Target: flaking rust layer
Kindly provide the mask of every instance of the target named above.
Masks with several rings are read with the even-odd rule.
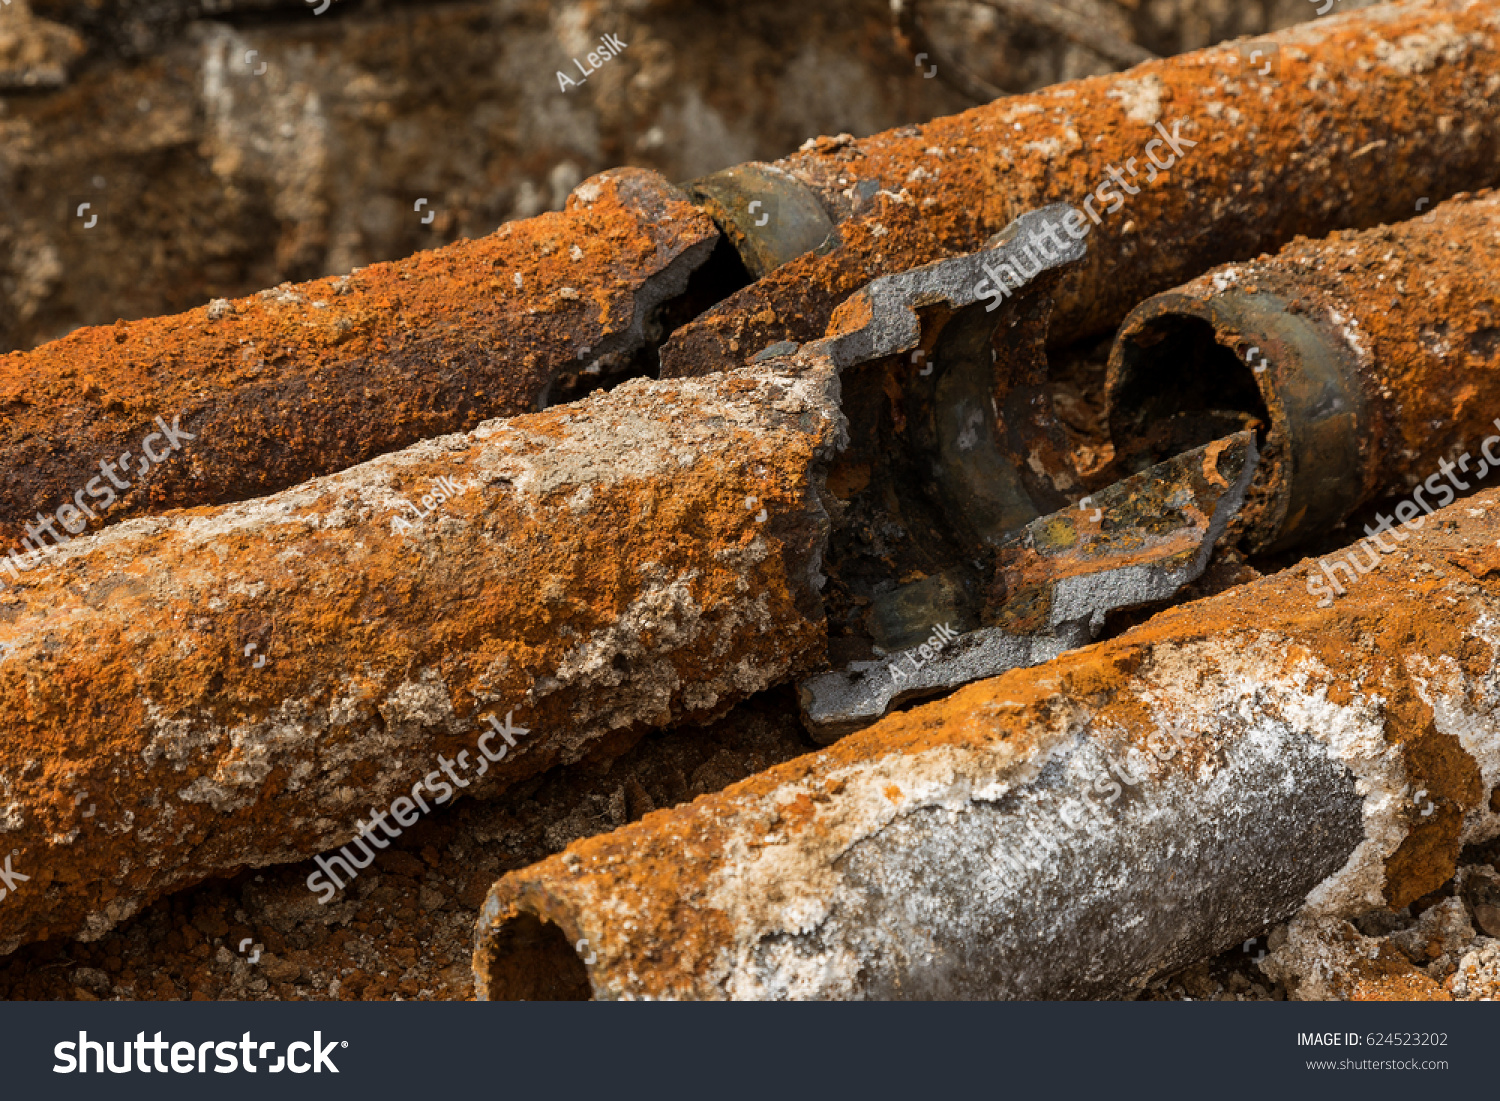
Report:
[[[1212,955],[1295,915],[1348,916],[1409,903],[1451,877],[1461,845],[1500,834],[1500,492],[1487,492],[1438,513],[1328,608],[1308,596],[1304,565],[1163,614],[1115,639],[971,686],[686,806],[659,812],[501,879],[489,894],[476,931],[475,973],[481,997],[560,995],[606,998],[1067,998],[1128,996],[1157,974]],[[572,951],[586,937],[591,962]]]
[[[1019,214],[1058,201],[1079,206],[1105,182],[1122,202],[1098,198],[1086,264],[1060,286],[1049,340],[1056,346],[1108,330],[1139,301],[1220,263],[1252,257],[1294,238],[1403,219],[1423,195],[1432,202],[1500,180],[1500,12],[1489,0],[1410,0],[1330,16],[1258,39],[1279,51],[1272,73],[1253,73],[1233,43],[996,101],[961,114],[856,140],[847,135],[817,139],[775,166],[813,188],[838,224],[836,240],[775,270],[673,334],[662,354],[664,372],[683,375],[718,370],[782,339],[802,341],[820,334],[838,303],[874,277],[973,249]],[[1165,174],[1151,166],[1145,145],[1162,137],[1157,125],[1187,141]],[[1139,194],[1127,195],[1106,174],[1112,165]],[[1163,142],[1150,150],[1163,163],[1173,150]]]
[[[1137,306],[1123,325],[1110,359],[1109,421],[1119,452],[1152,447],[1152,435],[1171,436],[1174,418],[1247,409],[1236,397],[1260,394],[1259,415],[1268,418],[1267,461],[1258,475],[1252,530],[1262,543],[1317,535],[1372,499],[1414,490],[1420,501],[1447,504],[1455,494],[1442,483],[1450,470],[1454,488],[1472,489],[1500,464],[1500,454],[1481,447],[1500,430],[1500,192],[1461,195],[1401,224],[1333,234],[1324,240],[1298,239],[1272,257],[1223,266]],[[1209,434],[1225,429],[1205,424],[1198,431]]]
[[[165,891],[237,869],[299,859],[348,841],[363,820],[464,750],[472,791],[495,790],[553,765],[623,750],[644,729],[707,716],[822,661],[827,639],[817,589],[827,524],[817,472],[844,435],[833,371],[782,363],[712,380],[634,381],[577,403],[439,438],[255,502],[134,520],[73,543],[0,596],[0,848],[26,880],[0,902],[0,950],[52,935],[96,937]],[[527,734],[479,779],[477,738],[511,713]]]
[[[565,211],[503,226],[496,233],[337,277],[281,287],[235,301],[221,300],[181,315],[83,329],[36,349],[0,357],[0,553],[16,547],[38,511],[50,514],[81,492],[97,513],[110,487],[99,465],[130,451],[123,480],[131,482],[93,526],[172,508],[246,501],[432,437],[471,429],[488,418],[530,412],[546,405],[549,388],[558,374],[616,367],[646,343],[650,311],[684,292],[690,274],[706,260],[719,236],[711,221],[657,174],[625,167],[587,179],[571,194]],[[157,416],[195,437],[163,464],[140,474],[143,439],[157,430]]]

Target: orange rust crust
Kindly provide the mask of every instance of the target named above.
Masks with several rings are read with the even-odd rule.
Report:
[[[1488,0],[1407,0],[1332,16],[1266,36],[1281,49],[1278,79],[1250,79],[1233,44],[1143,64],[1119,74],[1086,78],[863,139],[823,139],[778,165],[817,189],[840,222],[838,247],[788,263],[675,333],[662,354],[667,374],[693,374],[722,369],[779,340],[807,341],[821,335],[835,307],[870,278],[973,250],[1019,215],[1057,201],[1082,206],[1105,183],[1110,188],[1091,203],[1102,219],[1087,236],[1088,258],[1060,286],[1049,341],[1056,346],[1108,330],[1141,300],[1219,264],[1273,249],[1297,236],[1409,218],[1419,196],[1433,201],[1500,182],[1500,14]],[[1146,145],[1178,119],[1190,147],[1150,183]],[[1139,193],[1127,196],[1109,180],[1113,165]],[[1160,144],[1151,150],[1163,163],[1172,150]]]
[[[1225,285],[1246,293],[1267,292],[1283,298],[1295,311],[1331,319],[1358,358],[1359,380],[1372,411],[1373,431],[1360,441],[1366,497],[1415,485],[1440,471],[1439,463],[1467,450],[1472,459],[1453,476],[1472,485],[1481,464],[1481,442],[1500,433],[1500,235],[1500,193],[1489,191],[1460,196],[1403,224],[1336,233],[1321,241],[1298,239],[1274,257],[1232,266],[1197,278],[1177,291],[1187,297],[1209,299]]]
[[[1390,752],[1400,755],[1412,789],[1425,788],[1439,812],[1423,817],[1414,804],[1401,812],[1406,839],[1385,866],[1387,902],[1397,907],[1437,887],[1453,875],[1463,819],[1487,805],[1478,765],[1455,736],[1439,732],[1418,680],[1446,667],[1459,671],[1469,709],[1488,715],[1494,705],[1474,689],[1495,674],[1498,644],[1489,625],[1500,611],[1500,581],[1493,567],[1500,530],[1500,490],[1445,509],[1329,607],[1319,608],[1307,590],[1307,563],[1208,599],[1170,609],[1118,638],[967,687],[947,698],[891,717],[824,750],[782,764],[690,805],[657,812],[612,833],[576,842],[561,854],[498,880],[481,920],[480,939],[508,914],[532,908],[574,937],[587,936],[600,961],[590,972],[605,991],[620,989],[610,980],[627,975],[634,995],[715,996],[708,969],[735,945],[733,922],[710,901],[736,845],[754,851],[796,837],[795,846],[821,852],[807,837],[844,838],[843,780],[857,769],[899,772],[899,761],[942,750],[959,760],[1029,759],[1045,746],[1046,732],[1071,715],[1087,714],[1093,736],[1117,759],[1127,743],[1148,751],[1159,723],[1160,698],[1143,686],[1146,674],[1186,646],[1213,641],[1222,656],[1269,638],[1265,677],[1293,677],[1311,661],[1322,666],[1330,700],[1346,702],[1358,695],[1378,710]],[[1188,772],[1206,765],[1191,748],[1164,767]],[[629,924],[590,920],[601,912],[631,915]],[[1193,685],[1177,678],[1177,691],[1193,693]],[[474,962],[481,980],[485,961],[481,951]]]
[[[709,251],[718,235],[710,220],[653,173],[627,167],[598,175],[576,189],[564,211],[504,226],[496,233],[338,277],[282,287],[234,302],[214,321],[207,306],[179,315],[84,329],[34,350],[0,357],[0,554],[16,546],[38,511],[50,514],[95,482],[94,507],[106,500],[100,463],[130,451],[124,479],[132,484],[106,512],[107,522],[178,508],[258,497],[442,433],[469,430],[486,418],[533,411],[559,372],[581,369],[602,353],[629,353],[638,343],[644,288],[673,266],[682,279]],[[163,464],[138,477],[143,442],[158,416],[197,436]]]
[[[313,854],[350,839],[356,825],[438,767],[437,756],[469,751],[472,779],[483,716],[514,714],[531,733],[473,789],[494,790],[605,745],[618,751],[646,727],[710,716],[741,697],[816,666],[827,643],[811,579],[822,530],[812,466],[839,431],[829,378],[812,384],[766,370],[708,382],[631,383],[567,407],[484,425],[475,434],[436,439],[262,501],[135,522],[78,542],[0,597],[0,821],[16,867],[32,878],[0,907],[0,947],[51,935],[97,934],[155,896],[198,879]],[[445,476],[463,489],[408,531],[395,523]],[[79,817],[78,792],[98,808],[92,819]],[[269,659],[256,669],[247,646]]]

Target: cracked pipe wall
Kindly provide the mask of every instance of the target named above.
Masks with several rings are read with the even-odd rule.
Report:
[[[1154,975],[1211,955],[1300,912],[1345,916],[1413,901],[1451,877],[1461,843],[1500,834],[1493,791],[1499,734],[1500,491],[1440,511],[1330,607],[1320,609],[1306,588],[1308,564],[1167,612],[1115,639],[966,688],[687,806],[661,812],[499,880],[480,914],[474,964],[481,994],[494,998],[527,996],[507,979],[523,973],[507,956],[507,925],[526,913],[555,924],[570,943],[586,937],[597,958],[587,971],[595,998],[1128,997]],[[1433,810],[1424,816],[1411,794],[1424,788]]]

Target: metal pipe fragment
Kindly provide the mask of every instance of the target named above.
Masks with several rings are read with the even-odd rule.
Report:
[[[799,685],[804,718],[812,737],[826,743],[869,724],[895,704],[1051,657],[1087,641],[1111,611],[1169,598],[1203,571],[1220,532],[1239,506],[1256,456],[1246,432],[1097,495],[1096,503],[1111,510],[1102,536],[1063,546],[1064,532],[1077,533],[1059,511],[1082,492],[1049,396],[1044,343],[1056,279],[1085,256],[1082,244],[1067,230],[1084,222],[1078,211],[1059,204],[1025,215],[992,239],[986,250],[878,279],[840,306],[826,339],[803,347],[804,354],[828,354],[840,371],[841,404],[850,420],[849,442],[827,474],[834,519],[826,558],[830,672],[811,676]],[[938,627],[949,641],[911,677],[902,678],[890,657],[914,648],[927,660]],[[1049,239],[1061,250],[1024,262],[1028,252]]]
[[[946,469],[926,508],[961,520],[974,538],[999,540],[1061,494],[1068,468],[1033,390],[1048,303],[1041,291],[1084,250],[1073,241],[991,318],[974,294],[987,266],[1014,262],[1023,233],[1064,224],[1065,207],[1028,214],[986,251],[877,281],[834,319],[826,339],[710,380],[628,383],[600,398],[430,441],[252,503],[139,521],[74,541],[0,592],[0,752],[20,765],[0,773],[5,835],[37,884],[6,904],[0,948],[56,933],[94,937],[151,897],[198,877],[302,857],[349,840],[363,820],[429,774],[436,754],[475,756],[481,720],[515,712],[532,735],[481,786],[497,787],[590,752],[607,753],[647,727],[703,718],[760,689],[816,670],[827,656],[830,529],[869,508],[887,508],[911,473]],[[864,406],[898,368],[915,376],[913,418],[1008,402],[1025,412],[1009,435],[970,415],[890,439]],[[947,524],[923,529],[888,562],[843,542],[832,560],[861,576],[831,587],[843,601],[910,558],[955,563]],[[877,495],[851,506],[829,496],[825,481],[852,432],[859,456],[884,448]],[[90,684],[87,715],[73,706],[72,685]],[[989,348],[999,323],[1003,387]],[[921,371],[906,354],[924,345],[932,365]],[[73,800],[100,808],[84,822]]]
[[[710,219],[656,173],[625,167],[597,175],[575,188],[565,211],[503,226],[494,234],[332,278],[282,287],[170,317],[82,329],[39,348],[0,357],[0,555],[23,543],[22,550],[54,545],[36,530],[36,519],[67,509],[68,533],[170,508],[247,500],[335,471],[429,437],[471,429],[485,419],[542,408],[558,376],[603,377],[627,364],[650,341],[653,310],[683,293],[691,273],[705,262],[719,237]],[[194,438],[155,469],[143,451],[164,452],[156,417]]]
[[[1249,433],[1208,446],[1098,495],[1102,529],[1081,539],[1066,518],[1035,519],[1066,504],[1078,482],[1046,393],[1044,338],[1051,307],[1048,293],[1062,272],[1085,256],[1074,230],[1084,218],[1060,203],[1017,219],[981,251],[876,280],[840,307],[825,338],[801,348],[800,355],[826,358],[840,373],[840,401],[850,420],[849,443],[827,475],[834,512],[826,563],[831,672],[809,678],[800,687],[804,718],[815,740],[829,742],[877,719],[894,703],[1049,658],[1088,640],[1110,611],[1168,598],[1203,571],[1217,537],[1241,502],[1256,455]],[[925,673],[904,679],[887,657],[908,647],[921,650]],[[1056,243],[1033,267],[1021,262],[1037,241]],[[947,641],[935,659],[923,639],[940,626]],[[762,353],[771,358],[797,346],[785,344]],[[992,281],[1003,279],[1007,294],[999,296]]]
[[[549,997],[742,999],[965,998],[1089,998],[1129,996],[1158,974],[1210,956],[1298,913],[1346,916],[1407,904],[1450,878],[1461,846],[1500,834],[1500,490],[1443,509],[1328,608],[1314,606],[1296,569],[1164,613],[1115,639],[971,686],[685,806],[659,812],[497,881],[477,923],[474,968],[481,998]]]
[[[843,434],[834,372],[782,361],[710,380],[635,381],[571,405],[432,440],[255,502],[134,521],[73,542],[0,595],[0,850],[23,881],[0,900],[0,953],[48,935],[96,938],[157,896],[207,877],[306,857],[351,840],[367,817],[414,791],[438,801],[440,754],[454,787],[495,790],[556,764],[623,750],[644,728],[708,717],[752,693],[816,667],[826,647],[817,569],[828,523],[815,477]],[[483,735],[510,715],[528,733],[511,748]]]
[[[895,590],[871,612],[886,612],[893,599],[911,603],[914,589],[933,594],[915,618],[938,624],[951,636],[918,643],[905,653],[894,653],[805,679],[798,687],[804,720],[815,739],[826,744],[879,719],[895,704],[928,696],[1014,668],[1038,664],[1093,640],[1110,612],[1167,600],[1204,573],[1219,536],[1241,505],[1257,461],[1253,432],[1243,432],[1179,455],[1085,498],[1079,506],[1035,520],[998,550],[978,628],[954,633],[951,622],[971,621],[959,595],[963,584],[952,572]],[[910,621],[913,614],[903,607],[892,617]]]
[[[1084,207],[1091,216],[1090,256],[1085,266],[1062,283],[1050,340],[1056,346],[1110,330],[1138,302],[1216,265],[1274,249],[1292,238],[1402,219],[1423,195],[1433,200],[1500,182],[1500,14],[1489,0],[1409,0],[1338,14],[1267,36],[1256,44],[1276,60],[1268,73],[1250,69],[1233,43],[1000,100],[951,117],[855,140],[847,135],[818,139],[772,166],[814,194],[838,228],[835,238],[776,269],[675,332],[661,352],[664,373],[695,374],[723,369],[778,341],[814,339],[846,296],[881,274],[968,252],[1020,214],[1058,201]],[[729,236],[742,241],[780,230],[745,217]]]
[[[880,655],[920,643],[941,622],[955,635],[944,680],[982,678],[1015,664],[1016,648],[977,629],[995,626],[981,611],[996,575],[990,561],[1035,517],[1065,505],[1077,479],[1045,388],[1046,359],[1041,348],[1051,307],[1048,295],[1062,272],[1084,258],[1084,246],[1063,231],[1079,213],[1061,204],[1025,215],[992,239],[985,250],[878,279],[842,305],[824,339],[802,348],[803,355],[824,356],[840,371],[840,401],[850,421],[848,445],[828,473],[833,524],[826,557],[830,660],[838,669],[803,686],[805,716],[815,739],[828,741],[878,718],[885,708],[865,691],[846,691],[849,680],[865,687]],[[1046,237],[1058,244],[1032,266],[1020,263],[1032,241]],[[1038,660],[1057,651],[1056,639],[1032,648],[1026,639],[1021,645]],[[1007,296],[984,288],[997,278],[1007,278]]]
[[[1265,430],[1264,458],[1243,517],[1252,548],[1281,548],[1336,525],[1366,501],[1413,488],[1427,508],[1452,502],[1455,489],[1472,489],[1500,459],[1454,468],[1457,451],[1478,452],[1500,414],[1500,193],[1456,197],[1413,221],[1311,241],[1299,239],[1276,256],[1218,269],[1137,306],[1125,323],[1112,350],[1107,388],[1110,431],[1127,470],[1137,468],[1254,422]]]

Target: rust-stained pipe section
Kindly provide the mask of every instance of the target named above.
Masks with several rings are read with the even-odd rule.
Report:
[[[740,999],[961,998],[1088,998],[1128,996],[1157,974],[1215,954],[1299,912],[1345,916],[1407,904],[1450,878],[1461,846],[1500,834],[1500,634],[1500,491],[1487,492],[1438,513],[1328,608],[1309,599],[1301,567],[1168,611],[1115,639],[971,686],[712,795],[592,839],[498,881],[481,911],[474,961],[479,994],[490,999],[551,997]]]
[[[236,301],[220,300],[186,314],[84,329],[31,351],[0,356],[0,554],[34,552],[106,523],[170,508],[232,502],[264,495],[431,437],[473,428],[485,419],[543,408],[557,379],[577,375],[580,389],[625,367],[654,339],[653,312],[681,296],[719,238],[711,220],[657,174],[624,167],[597,175],[574,189],[565,211],[503,226],[497,233],[337,277],[281,287]]]
[[[843,436],[835,374],[759,366],[713,380],[634,381],[576,403],[438,438],[255,502],[138,520],[74,542],[0,594],[0,846],[23,881],[0,900],[0,952],[46,936],[97,937],[163,892],[241,868],[294,861],[349,841],[359,832],[382,848],[375,812],[413,816],[465,788],[495,790],[556,764],[623,750],[645,728],[709,716],[752,693],[817,666],[826,649],[817,573],[828,522],[814,477]],[[486,735],[514,723],[513,746]]]
[[[1332,16],[1267,36],[1263,50],[1277,55],[1252,72],[1234,43],[1137,66],[1126,73],[1082,79],[865,139],[820,138],[770,167],[808,189],[838,227],[835,235],[674,332],[661,354],[664,372],[683,375],[719,370],[775,342],[817,337],[842,299],[874,277],[971,250],[1021,213],[1061,201],[1090,213],[1089,261],[1061,285],[1051,341],[1055,346],[1109,330],[1139,301],[1219,264],[1272,250],[1295,237],[1401,220],[1423,195],[1434,201],[1500,181],[1500,12],[1490,0],[1407,0]],[[730,237],[779,233],[773,194]],[[737,206],[744,213],[758,196],[751,187]]]
[[[483,723],[514,711],[533,736],[479,787],[498,787],[559,763],[623,748],[644,728],[703,718],[757,691],[816,670],[827,661],[831,620],[855,647],[861,603],[924,565],[957,571],[1072,485],[1059,433],[1035,387],[1052,281],[1085,250],[1072,241],[990,315],[975,293],[987,270],[1015,266],[1030,234],[1057,230],[1078,212],[1057,206],[1023,216],[986,250],[880,280],[844,306],[823,340],[710,379],[629,382],[607,395],[437,439],[251,503],[141,520],[75,541],[14,575],[0,598],[0,759],[18,763],[0,774],[7,837],[36,886],[6,903],[0,948],[50,934],[95,936],[150,898],[194,878],[307,856],[369,832],[363,820],[424,779],[438,759],[478,766]],[[828,491],[836,452],[881,460],[853,501]],[[879,546],[830,534],[869,522],[887,531]],[[998,402],[1018,422],[1008,434],[974,415]],[[1254,462],[1247,432],[1230,482]],[[906,385],[910,402],[893,404],[895,385]],[[900,608],[880,628],[899,632]],[[830,585],[830,564],[851,575]],[[891,409],[913,429],[895,431]],[[947,530],[962,520],[967,543]],[[970,663],[970,677],[996,668]]]
[[[924,698],[1009,669],[1038,664],[1093,639],[1111,612],[1169,600],[1205,570],[1218,538],[1241,505],[1257,460],[1254,433],[1246,431],[1183,453],[1085,498],[1081,505],[1034,521],[995,553],[983,601],[964,600],[964,575],[955,568],[894,588],[872,603],[867,613],[898,629],[925,628],[933,633],[903,651],[881,653],[877,660],[853,662],[849,668],[807,678],[798,685],[804,724],[822,745],[879,719],[895,704]],[[967,631],[977,617],[982,626]]]
[[[1243,516],[1252,548],[1283,547],[1325,531],[1379,495],[1413,490],[1427,512],[1477,484],[1500,460],[1478,458],[1500,415],[1500,193],[1456,197],[1410,222],[1293,243],[1274,257],[1227,266],[1141,304],[1127,319],[1112,351],[1107,388],[1111,434],[1127,468],[1142,466],[1252,423],[1266,429],[1265,455]]]
[[[977,253],[948,259],[876,280],[839,306],[826,339],[803,347],[799,355],[828,356],[840,370],[840,405],[849,419],[849,441],[825,476],[832,520],[824,593],[832,670],[799,683],[804,722],[815,740],[826,743],[878,719],[893,705],[1046,659],[1089,640],[1110,611],[1167,599],[1204,570],[1217,538],[1242,501],[1256,458],[1252,432],[1239,432],[1098,493],[1077,524],[1066,506],[1079,493],[1078,478],[1050,398],[1044,345],[1052,291],[1063,272],[1084,259],[1084,245],[1067,231],[1085,222],[1078,210],[1058,204],[1021,216]],[[1002,280],[1009,293],[1000,299],[990,280]],[[761,356],[788,354],[785,344],[770,347]]]

